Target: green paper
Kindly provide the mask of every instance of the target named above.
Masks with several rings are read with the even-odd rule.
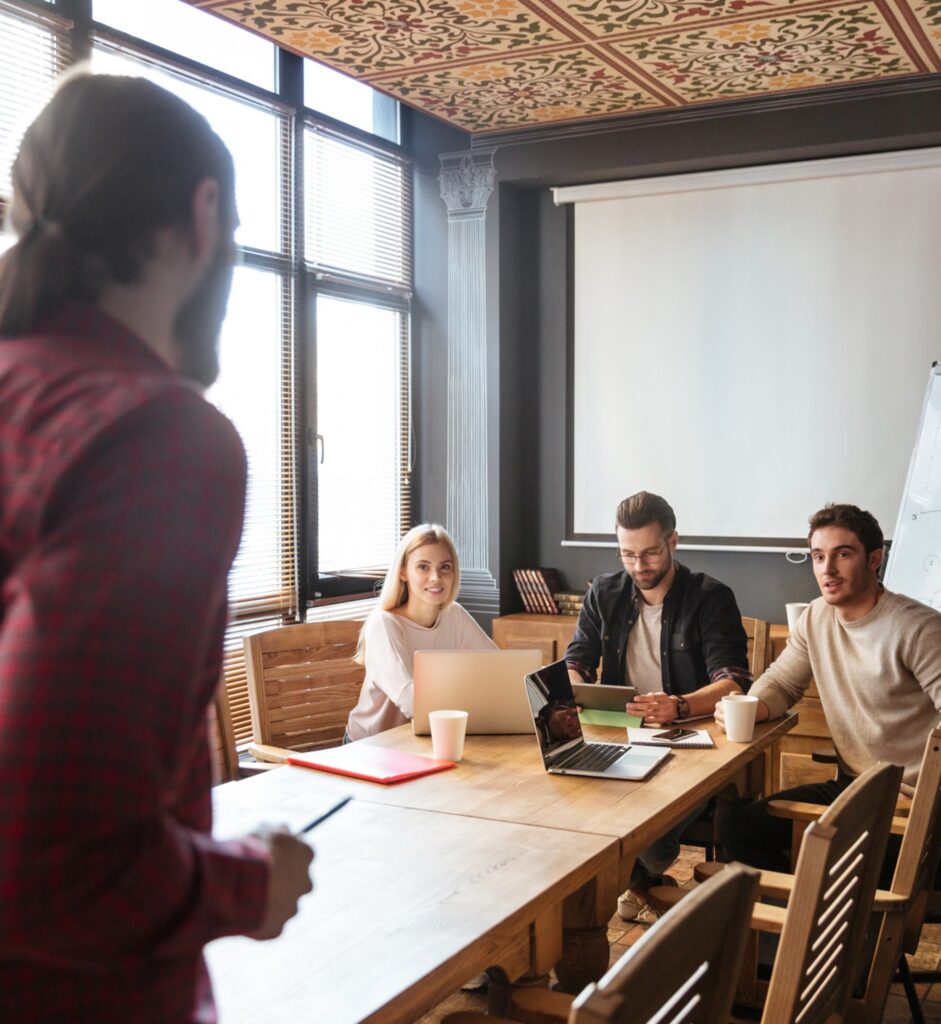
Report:
[[[624,728],[629,727],[635,728],[643,726],[643,720],[641,716],[630,715],[625,712],[612,711],[595,709],[582,709],[579,713],[579,720],[582,725],[592,725]]]

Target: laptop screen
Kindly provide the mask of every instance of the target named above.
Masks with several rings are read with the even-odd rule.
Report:
[[[563,755],[583,744],[583,737],[566,662],[557,661],[525,677],[525,685],[544,762],[547,768]]]

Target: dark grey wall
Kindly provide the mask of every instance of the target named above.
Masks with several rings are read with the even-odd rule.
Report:
[[[493,573],[501,583],[503,612],[520,609],[509,575],[515,565],[557,566],[569,588],[580,590],[595,573],[616,568],[613,552],[560,546],[565,535],[567,350],[569,340],[568,213],[553,206],[548,186],[731,167],[941,144],[941,75],[886,87],[853,89],[819,98],[753,102],[669,116],[643,116],[622,127],[500,139],[495,158],[499,185],[487,209],[488,353],[491,360],[491,449],[497,462],[492,508],[495,519]],[[416,323],[416,401],[420,414],[420,515],[443,508],[444,422],[438,419],[444,383],[440,349],[446,324],[446,271],[436,264],[446,243],[446,218],[425,213],[419,217],[423,230],[416,235],[417,263],[424,270],[417,282],[419,316]],[[680,556],[691,568],[708,572],[734,587],[742,612],[782,623],[785,601],[809,599],[817,593],[809,566],[789,564],[782,554],[689,551]],[[416,120],[416,142],[427,125]],[[747,496],[729,495],[729,500],[747,500]],[[677,509],[681,535],[683,509]],[[425,386],[437,393],[420,394]],[[424,152],[434,147],[425,139]]]
[[[566,535],[566,466],[567,356],[569,299],[566,270],[567,229],[571,207],[555,208],[546,189],[521,191],[514,186],[505,186],[500,197],[512,196],[517,202],[501,204],[501,229],[518,213],[515,236],[501,234],[501,248],[511,246],[515,257],[504,266],[517,268],[518,287],[511,288],[504,274],[503,292],[512,291],[522,312],[517,323],[502,323],[503,348],[512,352],[523,368],[520,387],[506,387],[501,394],[505,423],[502,472],[519,483],[517,502],[505,502],[501,508],[506,517],[503,572],[519,564],[555,566],[573,591],[584,588],[591,576],[619,568],[612,549],[562,547],[560,542]],[[784,622],[784,602],[808,600],[816,594],[810,566],[789,564],[783,554],[683,551],[679,558],[694,570],[707,572],[729,584],[737,595],[742,613]],[[512,584],[504,592],[504,610],[515,610]],[[667,415],[670,396],[664,395],[663,415]],[[676,508],[681,536],[683,509]],[[631,400],[637,400],[637,387],[631,386]],[[519,399],[524,407],[514,416]]]
[[[414,430],[415,469],[412,480],[415,521],[444,521],[446,513],[447,335],[447,299],[448,273],[447,214],[438,183],[440,168],[439,153],[465,151],[471,143],[468,135],[413,111],[409,111],[406,129],[414,164],[414,274],[415,292],[412,309],[412,407]]]

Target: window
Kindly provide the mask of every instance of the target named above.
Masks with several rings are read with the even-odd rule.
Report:
[[[93,39],[92,64],[97,71],[145,76],[181,97],[202,113],[231,150],[236,168],[236,186],[240,223],[236,236],[245,263],[235,273],[229,307],[220,342],[220,378],[206,394],[233,421],[245,445],[248,461],[248,486],[243,537],[230,577],[231,625],[226,637],[225,672],[236,739],[248,739],[251,729],[242,644],[244,636],[297,619],[299,602],[295,564],[296,536],[294,425],[292,224],[290,148],[292,117],[276,103],[265,103],[222,86],[204,83],[189,73],[122,44],[104,31]]]
[[[251,33],[175,0],[92,0],[93,22],[76,19],[77,47],[87,44],[94,70],[146,76],[184,99],[205,116],[234,155],[240,223],[237,235],[241,256],[221,337],[221,374],[206,396],[231,418],[246,445],[249,473],[245,528],[230,578],[232,621],[226,637],[225,675],[237,741],[249,739],[251,730],[242,641],[244,636],[305,618],[308,603],[321,596],[363,593],[383,570],[409,519],[409,310],[411,279],[411,168],[398,146],[364,134],[397,138],[397,103],[333,72],[343,87],[322,78],[309,80],[311,103],[323,106],[329,121],[276,88],[276,47]],[[69,63],[67,22],[55,17],[56,3],[40,16],[34,4],[0,0],[0,204],[9,198],[9,165],[23,129],[48,96],[59,69]],[[312,609],[311,617],[362,618],[370,605],[358,600]],[[318,441],[322,464],[297,445],[298,436]],[[301,59],[281,53],[281,64]]]
[[[411,282],[411,255],[409,236],[411,209],[406,164],[401,160],[312,124],[305,133],[305,164],[307,172],[306,260],[321,272],[332,272],[360,280],[365,279],[407,290]]]
[[[347,124],[396,143],[400,141],[399,120],[399,106],[396,101],[365,84],[312,60],[305,59],[303,64],[304,72],[304,102],[305,106]]]
[[[276,48],[274,44],[223,19],[211,16],[177,0],[151,0],[132,2],[125,0],[93,0],[93,18],[106,25],[271,91],[276,87]]]
[[[11,193],[10,171],[23,131],[50,96],[55,79],[70,59],[66,23],[50,16],[23,10],[16,5],[0,0],[0,223],[5,224]],[[12,237],[8,233],[0,238],[0,253],[12,243]]]
[[[310,381],[308,419],[315,425],[316,471],[310,510],[317,541],[312,552],[311,593],[315,598],[368,591],[386,568],[410,519],[410,480],[408,308],[411,271],[409,167],[401,158],[314,123],[305,126],[305,260],[314,272],[314,378]]]
[[[407,319],[400,309],[325,294],[318,296],[316,307],[317,339],[317,429],[320,445],[318,472],[318,559],[321,576],[380,576],[389,564],[409,518],[407,408]],[[349,381],[356,380],[356,402],[350,402]]]
[[[248,481],[243,537],[229,578],[231,624],[226,637],[224,669],[236,740],[248,739],[252,733],[242,643],[245,636],[295,620],[297,615],[293,402],[292,339],[292,277],[255,266],[236,267],[229,306],[220,341],[220,376],[206,396],[234,422],[242,438],[248,458]]]

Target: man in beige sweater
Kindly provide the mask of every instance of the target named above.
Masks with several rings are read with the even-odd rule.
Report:
[[[802,786],[769,797],[828,804],[858,775],[879,760],[903,765],[905,784],[914,785],[926,738],[941,716],[941,613],[914,600],[885,590],[876,577],[882,561],[883,535],[873,515],[851,505],[828,505],[810,519],[811,561],[822,596],[810,604],[797,623],[783,652],[749,691],[759,698],[757,721],[779,717],[801,698],[813,677],[840,761],[837,780]],[[727,856],[769,870],[789,871],[790,823],[767,814],[767,799],[730,809],[721,825],[721,840]],[[715,718],[724,727],[720,701]]]

